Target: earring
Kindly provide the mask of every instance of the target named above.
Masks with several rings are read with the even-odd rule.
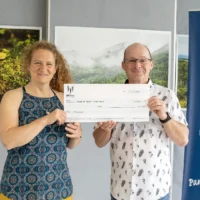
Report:
[[[54,85],[56,82],[56,76],[54,75],[52,81]]]
[[[31,79],[30,74],[29,73],[27,77],[28,81],[29,83]]]

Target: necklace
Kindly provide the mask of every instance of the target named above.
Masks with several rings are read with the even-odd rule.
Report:
[[[50,114],[52,111],[53,105],[51,100],[55,95],[54,93],[54,96],[48,97],[38,97],[34,96],[34,99],[38,106],[38,109],[39,115],[43,116],[46,115]]]
[[[52,106],[51,103],[50,99],[49,97],[47,101],[45,100],[43,105],[45,110],[46,115],[50,114],[50,112],[49,112]]]
[[[53,105],[51,100],[55,95],[54,93],[54,96],[46,98],[40,98],[39,100],[41,101],[40,106],[41,106],[41,110],[45,112],[46,115],[50,114],[52,111]]]
[[[51,101],[51,97],[52,98],[56,95],[54,91],[51,88],[51,92],[52,91],[54,95],[49,97],[41,97],[35,96],[29,93],[27,93],[25,87],[23,87],[23,91],[28,95],[29,95],[29,98],[32,99],[32,103],[30,102],[28,102],[27,106],[30,107],[34,108],[35,107],[34,104],[38,105],[37,106],[37,112],[39,116],[42,116],[50,114],[50,112],[52,112],[53,105]],[[31,108],[32,112],[34,111]]]

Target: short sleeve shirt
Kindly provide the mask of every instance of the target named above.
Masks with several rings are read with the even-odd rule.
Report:
[[[157,115],[150,111],[149,116],[149,122],[117,123],[115,128],[113,130],[110,142],[111,172],[111,195],[118,200],[157,200],[163,197],[169,192],[171,185],[171,175],[170,152],[170,141],[164,130],[164,129]],[[187,125],[186,120],[182,111],[178,100],[174,92],[167,88],[154,84],[149,80],[150,93],[150,97],[155,96],[163,100],[166,106],[166,112],[169,112],[170,117],[182,124]]]

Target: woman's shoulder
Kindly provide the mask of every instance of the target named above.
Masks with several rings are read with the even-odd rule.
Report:
[[[23,95],[23,91],[21,87],[19,88],[7,91],[3,96],[2,101],[7,100],[5,101],[14,100],[14,102],[19,101],[21,100]]]
[[[63,92],[59,92],[55,90],[54,91],[55,93],[58,97],[63,98],[64,97],[64,93]]]
[[[54,90],[55,93],[59,99],[62,103],[63,105],[64,103],[64,93],[63,92],[59,92]]]

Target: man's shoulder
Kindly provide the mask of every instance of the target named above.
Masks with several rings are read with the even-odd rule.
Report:
[[[169,93],[167,94],[174,93],[172,90],[164,86],[159,85],[155,83],[152,83],[152,87],[153,87],[158,91],[164,93]]]
[[[152,95],[158,96],[162,99],[164,99],[169,102],[170,102],[174,101],[172,102],[177,103],[178,99],[178,98],[175,92],[172,90],[166,87],[156,84],[152,84],[152,88],[153,86],[154,88],[152,92]]]

